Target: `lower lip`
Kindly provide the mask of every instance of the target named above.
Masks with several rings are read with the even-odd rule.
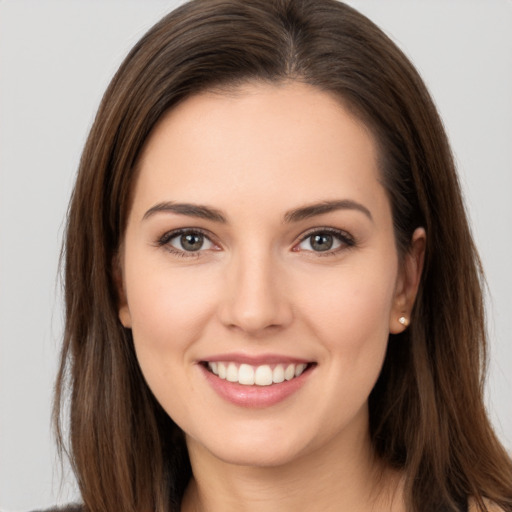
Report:
[[[267,386],[245,385],[230,382],[220,378],[211,372],[203,365],[199,365],[206,379],[213,389],[224,399],[231,403],[241,407],[252,408],[263,408],[273,406],[285,400],[299,390],[305,383],[313,369],[312,367],[308,367],[300,376],[284,382]]]

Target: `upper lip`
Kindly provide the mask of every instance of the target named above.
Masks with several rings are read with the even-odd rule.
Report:
[[[240,364],[246,364],[254,366],[269,364],[306,364],[311,363],[314,361],[298,357],[276,354],[266,354],[254,355],[238,353],[226,353],[224,354],[217,354],[203,358],[199,362],[232,362]]]

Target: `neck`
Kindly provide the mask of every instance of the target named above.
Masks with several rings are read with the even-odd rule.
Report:
[[[194,476],[187,489],[182,506],[182,512],[266,512],[273,509],[282,512],[337,512],[342,511],[361,512],[384,511],[403,512],[403,508],[400,475],[386,468],[376,460],[372,450],[369,436],[366,432],[361,435],[336,438],[318,449],[300,456],[285,464],[261,467],[235,465],[218,459],[207,449],[190,439],[187,442]]]

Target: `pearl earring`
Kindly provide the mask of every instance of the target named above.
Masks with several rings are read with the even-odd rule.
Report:
[[[400,324],[406,327],[409,325],[409,321],[408,320],[405,316],[401,316],[398,320]]]

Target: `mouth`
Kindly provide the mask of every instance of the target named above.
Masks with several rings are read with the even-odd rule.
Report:
[[[286,363],[253,365],[244,363],[239,363],[232,361],[203,361],[202,364],[206,370],[220,379],[245,386],[258,386],[263,387],[278,384],[296,379],[313,367],[316,363]]]
[[[234,405],[245,408],[262,409],[273,406],[285,401],[304,387],[309,380],[317,363],[301,359],[273,354],[254,356],[230,353],[232,354],[217,355],[198,362],[207,383],[220,397]]]

